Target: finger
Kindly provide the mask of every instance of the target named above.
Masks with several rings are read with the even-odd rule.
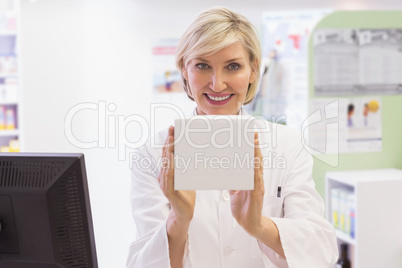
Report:
[[[261,151],[259,147],[259,141],[260,140],[256,139],[254,141],[254,155],[255,165],[255,169],[260,169],[262,158],[261,155]]]
[[[169,136],[168,152],[169,154],[172,153],[173,153],[174,149],[173,138],[173,136]]]
[[[174,136],[174,126],[171,125],[169,128],[169,134],[170,136]]]
[[[165,195],[166,193],[166,179],[167,169],[165,164],[163,163],[162,162],[162,167],[160,172],[158,176],[158,179],[160,187]]]
[[[162,158],[164,159],[166,157],[166,153],[168,141],[169,139],[169,135],[168,135],[163,146],[162,153]]]
[[[174,172],[174,153],[169,151],[168,154],[168,158],[169,170],[173,170]]]
[[[172,136],[172,132],[174,135],[174,127],[172,126],[170,126],[168,131],[168,135],[167,136],[163,147],[162,158],[163,162],[161,163],[166,163],[168,160],[169,144],[171,143],[170,140],[170,136]]]
[[[229,195],[231,196],[237,193],[239,191],[237,190],[229,190]]]
[[[172,193],[174,190],[174,160],[173,153],[169,153],[168,155],[168,159],[169,165],[166,174],[167,188],[170,193]]]
[[[167,195],[167,164],[165,164],[167,161],[166,162],[164,158],[163,166],[162,164],[162,169],[160,175],[161,179],[160,180],[160,185],[166,197]]]
[[[254,132],[254,146],[255,144],[254,148],[257,149],[258,146],[257,146],[255,141],[258,140],[258,132]],[[256,152],[256,150],[254,151]],[[256,153],[255,154],[256,157]]]
[[[254,174],[255,174],[254,179],[254,189],[259,189],[263,190],[264,189],[263,172],[263,165],[262,160],[263,162],[261,151],[259,147],[259,140],[255,140],[255,148],[256,146],[255,152],[256,156],[255,157],[255,162],[256,160]]]
[[[259,160],[259,167],[262,173],[263,171],[263,156],[261,150],[259,140],[256,141],[257,145],[257,157]]]
[[[168,136],[163,147],[162,156],[161,168],[162,178],[164,178],[167,169],[168,161],[167,154],[168,150],[167,146],[169,138],[169,136]],[[162,183],[161,181],[160,183]]]
[[[171,126],[169,128],[168,134],[168,138],[171,137],[172,137],[171,141],[169,138],[169,143],[167,144],[172,145],[173,145],[172,143],[174,140],[174,128],[175,127]]]
[[[262,155],[261,148],[259,141],[259,139],[258,138],[254,140],[255,144],[255,157],[257,157],[261,160],[260,163],[262,163],[262,157],[263,159]],[[257,136],[258,137],[258,134]]]
[[[168,168],[169,164],[170,166],[169,156],[172,152],[173,154],[173,146],[172,144],[173,138],[172,136],[168,136],[167,140],[167,144],[165,150],[164,162],[166,167]]]
[[[165,171],[166,148],[167,140],[168,139],[166,139],[162,149],[162,160],[160,169],[160,173],[158,177],[158,180],[162,189],[164,188],[163,185],[163,179]]]

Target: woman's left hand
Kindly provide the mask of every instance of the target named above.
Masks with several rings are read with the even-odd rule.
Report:
[[[264,193],[265,192],[263,176],[263,167],[261,151],[259,145],[258,134],[256,131],[254,137],[255,150],[254,148],[254,190],[243,190],[229,191],[231,197],[230,201],[232,214],[242,228],[252,236],[256,237],[263,224],[263,220],[262,213]]]

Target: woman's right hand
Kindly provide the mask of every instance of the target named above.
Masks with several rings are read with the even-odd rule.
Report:
[[[184,254],[188,231],[190,223],[193,217],[195,204],[195,191],[189,191],[175,190],[174,187],[174,127],[170,126],[167,139],[166,139],[162,154],[163,160],[162,167],[158,177],[159,184],[164,194],[167,198],[171,206],[171,210],[166,223],[166,229],[168,238],[170,263],[171,267],[183,267]]]
[[[159,184],[164,194],[167,198],[171,206],[172,211],[176,219],[189,223],[193,217],[195,204],[195,198],[196,196],[195,191],[185,190],[175,190],[174,187],[174,127],[170,125],[168,135],[163,148],[162,159],[163,157],[162,167],[158,177]]]

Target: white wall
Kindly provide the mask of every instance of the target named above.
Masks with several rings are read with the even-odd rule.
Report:
[[[64,121],[65,111],[76,102],[83,87],[83,79],[84,75],[83,68],[83,44],[81,27],[83,8],[77,0],[71,1],[40,1],[32,5],[27,1],[23,1],[21,7],[22,28],[21,55],[23,91],[23,121],[25,149],[38,151],[45,150],[66,150],[70,145],[64,138]]]
[[[113,148],[107,143],[102,148],[84,149],[73,146],[67,139],[64,133],[64,118],[72,106],[87,102],[97,104],[101,101],[115,104],[117,109],[113,112],[108,111],[106,115],[115,118],[119,116],[140,115],[149,120],[149,105],[152,100],[151,55],[150,48],[153,40],[159,38],[178,38],[192,18],[202,10],[211,6],[218,5],[216,1],[157,0],[152,1],[116,0],[40,0],[33,3],[25,0],[21,4],[22,14],[22,24],[23,112],[22,116],[24,149],[28,151],[81,152],[85,154],[90,189],[99,263],[100,267],[124,267],[129,243],[133,240],[135,227],[131,217],[129,202],[129,193],[130,181],[127,161],[118,159],[119,148]],[[271,1],[266,0],[232,1],[226,0],[218,3],[245,14],[258,28],[263,12],[271,10],[320,8],[365,9],[378,9],[402,8],[401,0],[333,1],[314,0],[304,1],[293,0]],[[97,111],[86,110],[77,114],[74,118],[72,127],[74,135],[81,140],[93,141],[98,139],[99,131]],[[194,105],[183,97],[161,98],[156,101],[168,101],[181,105],[186,112],[191,112]],[[138,140],[141,132],[137,124],[131,123],[127,128],[126,136],[132,141]],[[165,118],[173,115],[167,114],[157,119],[162,128],[166,126]],[[106,127],[111,127],[106,121]]]

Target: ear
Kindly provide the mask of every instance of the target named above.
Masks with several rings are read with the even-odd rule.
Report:
[[[257,74],[257,62],[255,59],[254,61],[251,65],[251,74],[249,79],[249,83],[251,84],[256,80]]]
[[[182,67],[182,71],[181,69],[182,73],[182,76],[186,79],[184,80],[188,80],[188,73],[185,67]]]

